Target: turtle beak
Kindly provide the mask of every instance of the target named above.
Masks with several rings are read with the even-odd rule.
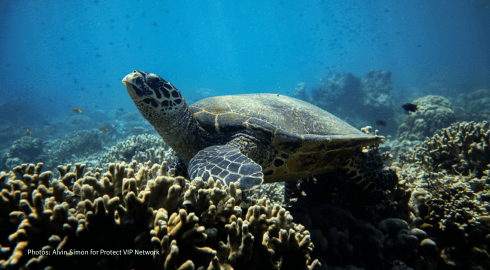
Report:
[[[137,90],[135,88],[134,84],[134,80],[140,76],[140,75],[137,71],[133,71],[135,72],[131,73],[124,77],[124,78],[122,81],[122,82],[126,87],[128,93],[132,99],[137,99],[138,97],[137,93],[136,95]]]
[[[139,72],[137,71],[133,71],[133,72],[129,74],[123,78],[122,82],[127,88],[129,83],[130,84],[131,84],[133,80],[137,78],[139,74]]]

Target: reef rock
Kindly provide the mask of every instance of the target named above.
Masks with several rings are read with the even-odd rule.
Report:
[[[482,121],[490,121],[490,89],[480,89],[468,94],[460,94],[457,98],[453,99],[457,106],[455,110],[456,114],[456,119],[458,122],[469,121],[481,122]]]
[[[470,113],[474,114],[478,114],[482,112],[483,111],[490,111],[490,89],[479,89],[468,95],[464,96],[464,111]]]
[[[35,162],[40,161],[37,159],[43,151],[43,142],[38,138],[32,138],[28,136],[25,136],[15,141],[8,151],[7,156],[7,160],[6,158],[5,164],[8,168],[12,168],[14,165],[23,163],[28,162]]]
[[[425,96],[414,101],[412,103],[418,106],[418,111],[411,113],[406,116],[405,121],[406,122],[399,126],[397,138],[400,140],[422,140],[433,135],[436,130],[447,127],[456,120],[455,114],[451,107],[451,103],[445,98],[440,96],[436,96],[428,95],[430,96]]]
[[[394,101],[392,95],[393,90],[390,71],[381,71],[377,70],[375,71],[371,71],[367,73],[362,82],[362,89],[366,97],[363,100],[365,106],[372,106],[378,108],[394,108]]]
[[[321,79],[317,87],[312,90],[312,95],[311,102],[315,105],[349,121],[356,126],[365,126],[373,123],[378,120],[385,120],[390,123],[394,115],[393,104],[391,75],[391,71],[369,71],[363,79],[357,77],[350,73],[343,74],[339,72],[332,72]]]
[[[354,109],[362,105],[363,95],[361,82],[360,78],[356,77],[352,73],[342,74],[339,72],[331,72],[322,78],[319,83],[318,86],[312,89],[312,98],[313,104],[323,109],[333,112],[341,110],[345,110]]]

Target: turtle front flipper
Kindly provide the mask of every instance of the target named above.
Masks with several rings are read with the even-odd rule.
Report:
[[[191,160],[188,166],[188,173],[191,179],[199,177],[206,181],[212,176],[216,180],[221,180],[223,184],[228,185],[232,182],[235,182],[239,185],[240,189],[249,189],[254,187],[263,183],[264,177],[262,171],[262,167],[246,156],[241,153],[238,148],[234,147],[216,145],[205,148],[197,153]]]

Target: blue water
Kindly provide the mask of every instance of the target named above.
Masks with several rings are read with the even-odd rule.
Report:
[[[0,1],[0,111],[0,120],[21,116],[28,120],[73,114],[71,108],[76,107],[113,115],[120,107],[130,112],[136,110],[121,81],[124,76],[136,69],[155,73],[173,83],[191,102],[200,99],[202,88],[213,89],[215,94],[227,94],[264,92],[290,94],[298,83],[304,82],[309,90],[329,71],[351,72],[361,78],[370,70],[391,70],[394,87],[401,99],[411,87],[421,87],[432,82],[443,82],[454,91],[468,91],[474,88],[490,85],[490,4],[485,0],[461,1],[394,1],[211,1],[104,1],[33,1]],[[6,111],[13,104],[22,109]]]

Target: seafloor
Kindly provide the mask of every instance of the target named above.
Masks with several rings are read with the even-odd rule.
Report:
[[[340,170],[299,181],[292,193],[294,199],[287,203],[283,202],[284,184],[263,185],[258,190],[246,191],[231,185],[227,187],[218,182],[186,179],[166,170],[172,152],[137,113],[120,113],[94,129],[84,114],[74,114],[68,125],[51,118],[48,123],[32,124],[20,127],[12,122],[4,122],[1,129],[0,186],[0,268],[5,269],[360,269],[490,269],[490,178],[490,102],[490,89],[480,89],[464,96],[446,97],[434,94],[434,85],[406,100],[418,106],[418,111],[405,114],[395,100],[389,72],[373,71],[361,79],[349,74],[332,73],[323,78],[309,96],[301,83],[292,95],[330,111],[355,126],[374,125],[366,112],[375,110],[383,117],[381,125],[362,130],[383,135],[389,134],[382,144],[365,148],[359,158],[369,171],[361,181]],[[72,130],[65,135],[59,130]],[[31,135],[24,134],[29,127]]]

